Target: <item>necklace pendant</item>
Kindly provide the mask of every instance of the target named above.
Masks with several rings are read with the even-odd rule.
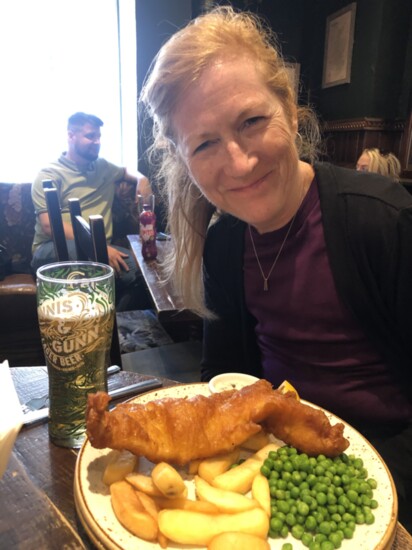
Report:
[[[263,290],[265,291],[268,291],[268,281],[265,277],[264,282]]]

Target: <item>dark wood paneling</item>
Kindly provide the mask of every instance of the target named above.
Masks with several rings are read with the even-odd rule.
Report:
[[[366,118],[326,121],[323,125],[322,131],[326,152],[326,159],[335,164],[345,166],[354,167],[363,149],[376,147],[382,150],[394,153],[399,159],[401,156],[401,146],[402,138],[405,126],[405,122],[400,120],[390,121],[378,118]]]

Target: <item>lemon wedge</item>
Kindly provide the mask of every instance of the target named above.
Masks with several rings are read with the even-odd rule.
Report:
[[[298,393],[291,383],[286,380],[284,380],[280,385],[278,388],[279,391],[284,394],[290,392],[294,394],[296,400],[300,401],[300,398]]]

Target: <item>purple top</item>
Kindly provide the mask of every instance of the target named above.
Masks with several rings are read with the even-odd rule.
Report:
[[[357,425],[381,423],[389,425],[409,420],[412,414],[411,405],[380,356],[367,339],[361,328],[341,301],[337,293],[326,250],[317,184],[313,181],[310,189],[303,201],[282,251],[268,281],[269,291],[263,291],[263,279],[254,253],[248,229],[245,233],[245,247],[244,264],[246,303],[249,310],[257,319],[256,333],[262,356],[263,376],[277,386],[285,379],[295,386],[301,397],[331,411],[348,422]],[[268,274],[289,227],[289,222],[284,228],[261,235],[252,228],[252,235],[264,274]]]

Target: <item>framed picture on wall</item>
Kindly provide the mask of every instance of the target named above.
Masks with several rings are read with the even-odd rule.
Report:
[[[324,58],[322,89],[343,84],[350,82],[353,44],[356,10],[356,3],[354,2],[327,17],[326,28]]]
[[[291,63],[287,62],[286,64],[285,62],[285,67],[288,74],[291,85],[295,93],[295,97],[297,100],[298,96],[299,90],[300,66],[300,63]]]

